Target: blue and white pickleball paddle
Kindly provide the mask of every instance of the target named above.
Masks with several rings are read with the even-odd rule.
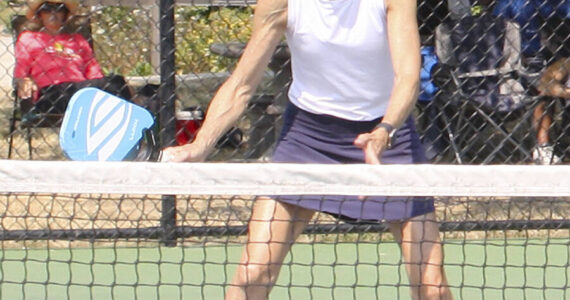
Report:
[[[146,134],[151,133],[154,122],[152,114],[142,107],[99,89],[89,87],[80,90],[74,94],[69,103],[64,116],[59,137],[60,146],[67,157],[72,160],[89,161],[112,161],[137,160],[141,146],[141,142]]]

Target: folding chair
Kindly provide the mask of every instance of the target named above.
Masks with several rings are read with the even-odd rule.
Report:
[[[523,161],[531,158],[530,150],[534,143],[534,136],[531,124],[532,106],[539,100],[529,92],[529,84],[537,74],[528,74],[523,66],[521,56],[521,39],[518,24],[486,14],[482,14],[444,22],[437,27],[435,35],[436,53],[440,63],[435,79],[441,89],[436,100],[444,125],[444,131],[450,144],[450,148],[457,163],[510,163]]]
[[[28,158],[32,160],[32,137],[31,130],[38,128],[59,128],[63,118],[63,114],[44,113],[32,112],[33,104],[31,99],[19,99],[16,92],[17,88],[14,79],[14,91],[13,95],[14,99],[12,117],[10,121],[8,158],[12,158],[12,153],[14,149],[14,136],[16,132],[25,130],[25,135],[28,146]],[[89,16],[83,15],[75,15],[66,23],[65,30],[68,32],[76,32],[82,34],[92,46],[93,42],[91,31],[91,21]],[[37,25],[27,20],[26,16],[22,15],[15,15],[11,21],[14,44],[20,33],[26,30],[38,30]]]
[[[443,134],[441,122],[437,105],[434,100],[437,96],[439,92],[439,88],[433,83],[433,72],[436,70],[439,63],[435,54],[434,46],[428,44],[421,47],[421,52],[422,66],[420,74],[420,91],[414,111],[416,126],[426,153],[427,158],[434,163],[449,161],[451,159],[447,158],[449,145],[445,139]]]

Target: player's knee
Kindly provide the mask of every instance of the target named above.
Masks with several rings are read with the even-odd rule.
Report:
[[[447,288],[440,285],[428,284],[423,284],[419,289],[419,295],[420,295],[419,299],[428,300],[435,300],[448,299],[446,295],[447,295]]]
[[[236,284],[243,286],[250,286],[254,285],[263,286],[270,286],[274,283],[272,277],[276,276],[272,274],[272,268],[267,264],[259,264],[250,263],[238,266],[238,275]]]
[[[411,277],[410,280],[411,293],[412,293],[414,299],[430,300],[435,299],[448,299],[449,289],[445,286],[445,282],[444,278],[442,274],[436,274],[432,273],[427,276],[422,276],[424,277],[420,284],[420,279],[416,277]]]

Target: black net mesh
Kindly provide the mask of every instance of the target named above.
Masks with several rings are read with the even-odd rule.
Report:
[[[0,196],[2,254],[0,260],[0,299],[105,299],[158,298],[165,299],[222,298],[231,281],[244,242],[255,196],[82,194],[9,192]],[[422,47],[421,93],[413,114],[428,157],[435,164],[554,164],[567,162],[570,72],[569,7],[566,1],[497,0],[493,1],[447,0],[418,0],[418,23]],[[91,48],[105,80],[89,83],[148,109],[154,118],[153,137],[158,147],[190,143],[199,131],[214,93],[233,71],[251,34],[255,1],[235,0],[152,1],[148,0],[84,0],[67,20],[64,30],[68,34],[78,33]],[[561,299],[568,298],[568,197],[546,197],[530,195],[526,197],[501,197],[495,196],[435,197],[436,214],[444,246],[449,283],[455,298],[495,298]],[[283,265],[272,298],[350,299],[407,298],[409,288],[403,260],[386,223],[344,219],[322,213],[312,219]],[[27,20],[28,2],[21,0],[0,2],[0,159],[67,161],[58,138],[63,116],[57,109],[60,99],[66,103],[79,86],[44,87],[29,95],[19,91],[24,83],[15,76],[18,38],[23,31],[39,31],[38,24]],[[278,138],[291,80],[291,64],[285,39],[277,48],[259,86],[241,119],[220,139],[208,162],[246,162],[267,160]]]

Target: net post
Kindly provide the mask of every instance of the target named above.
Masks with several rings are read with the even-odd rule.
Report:
[[[176,246],[177,233],[176,222],[176,196],[172,195],[163,195],[161,199],[162,203],[162,213],[160,221],[161,230],[160,241],[164,246]]]
[[[175,97],[175,27],[174,16],[175,0],[160,0],[159,8],[160,22],[160,74],[161,82],[159,92],[160,101],[161,106],[159,114],[161,127],[160,134],[160,138],[162,146],[167,146],[173,144],[175,137],[174,107]],[[176,197],[173,195],[162,195],[162,213],[160,225],[163,230],[161,237],[161,243],[167,246],[176,246]]]

